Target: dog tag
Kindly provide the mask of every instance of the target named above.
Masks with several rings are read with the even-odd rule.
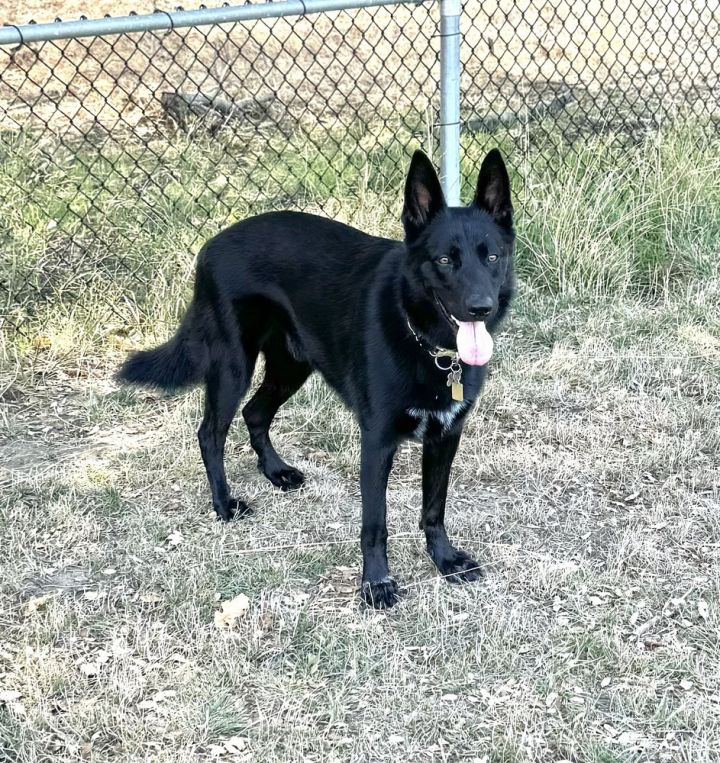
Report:
[[[456,355],[455,354],[449,370],[447,381],[447,385],[451,387],[451,396],[454,401],[460,402],[464,400],[463,387],[461,380],[462,376],[462,368],[459,363]]]
[[[464,400],[463,391],[463,387],[462,383],[455,381],[451,382],[451,395],[453,400],[460,402]]]

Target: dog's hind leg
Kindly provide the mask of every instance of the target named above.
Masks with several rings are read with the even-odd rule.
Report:
[[[258,467],[272,483],[284,491],[300,488],[304,482],[304,475],[298,470],[284,462],[275,450],[270,439],[269,432],[272,421],[278,410],[305,382],[312,370],[309,364],[295,359],[286,348],[284,336],[274,337],[263,346],[265,358],[265,373],[262,383],[252,398],[244,407],[242,412],[249,432],[251,444],[258,457]]]
[[[255,358],[243,353],[243,356],[229,363],[216,363],[210,369],[206,379],[206,389],[204,417],[198,433],[198,439],[212,494],[213,506],[219,518],[228,521],[234,516],[243,516],[251,511],[243,501],[230,497],[224,466],[224,451],[227,434],[241,399],[248,387],[252,374]]]

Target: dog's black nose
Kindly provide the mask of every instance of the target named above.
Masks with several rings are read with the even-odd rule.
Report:
[[[483,318],[490,314],[494,305],[492,299],[479,297],[480,298],[472,298],[469,302],[467,308],[469,314],[475,318]]]

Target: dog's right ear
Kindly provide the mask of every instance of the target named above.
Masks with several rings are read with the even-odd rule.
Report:
[[[412,243],[437,214],[446,208],[446,204],[440,183],[434,167],[426,155],[418,149],[413,155],[405,186],[404,206],[401,218],[405,231],[407,243]]]

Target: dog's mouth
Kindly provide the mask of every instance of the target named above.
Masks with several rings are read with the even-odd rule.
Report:
[[[487,329],[484,321],[460,321],[451,314],[439,297],[435,294],[435,298],[441,313],[456,335],[456,344],[459,355],[462,361],[470,365],[485,365],[491,358],[493,351],[493,340]]]

